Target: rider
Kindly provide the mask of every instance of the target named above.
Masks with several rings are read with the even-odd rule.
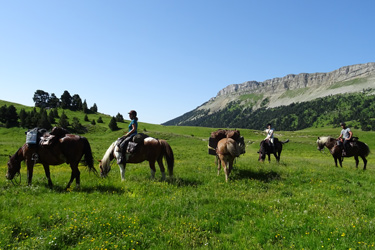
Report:
[[[128,132],[121,138],[125,138],[119,145],[121,157],[120,155],[119,159],[118,164],[123,163],[124,163],[124,153],[126,153],[126,157],[125,156],[126,160],[127,160],[130,154],[127,153],[126,152],[127,147],[130,140],[137,134],[138,122],[137,113],[135,110],[131,110],[128,114],[131,121],[128,127]]]
[[[345,122],[341,122],[340,124],[342,128],[340,136],[339,135],[338,140],[343,141],[343,144],[344,148],[342,153],[344,157],[345,156],[346,156],[349,146],[349,144],[352,138],[353,134],[349,127],[346,127],[346,126]]]
[[[266,138],[263,140],[268,140],[268,144],[272,149],[273,152],[275,148],[274,143],[274,128],[271,128],[271,123],[269,123],[268,122],[267,127],[265,131],[267,134]]]

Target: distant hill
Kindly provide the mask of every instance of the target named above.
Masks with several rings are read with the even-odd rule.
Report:
[[[358,116],[344,115],[349,112],[340,113],[340,109],[348,109],[355,105],[364,109],[368,107],[362,107],[365,100],[373,98],[375,86],[375,62],[346,66],[328,73],[303,73],[296,75],[291,74],[284,77],[267,80],[263,82],[249,81],[239,84],[232,84],[219,91],[216,96],[197,108],[165,123],[162,125],[180,125],[218,127],[231,127],[257,129],[263,128],[265,123],[273,121],[277,125],[282,125],[285,130],[301,129],[315,125],[319,126],[330,122],[335,123],[339,119],[348,119],[356,121],[362,126],[366,127],[372,122],[371,117],[364,117],[358,110],[353,112]],[[315,112],[324,112],[320,115],[313,115],[314,119],[309,119],[308,123],[302,120],[309,118],[304,114],[308,111]],[[347,100],[347,104],[338,104],[341,99]],[[359,99],[360,103],[351,103],[351,101]],[[290,117],[289,125],[284,120]],[[329,106],[318,107],[322,103]],[[318,120],[323,117],[325,122]]]

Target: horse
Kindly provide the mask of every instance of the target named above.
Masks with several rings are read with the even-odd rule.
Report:
[[[231,138],[223,138],[218,142],[216,150],[216,154],[218,159],[218,171],[217,175],[221,174],[220,173],[221,165],[223,165],[224,170],[225,174],[225,178],[226,182],[228,182],[229,176],[233,168],[233,163],[235,158],[240,156],[241,154],[245,152],[245,144],[243,143],[239,143],[234,140]]]
[[[268,156],[268,160],[269,162],[271,161],[270,157],[271,153],[274,155],[278,163],[280,160],[280,156],[282,151],[283,145],[284,144],[289,142],[289,140],[283,141],[279,141],[278,138],[274,138],[274,148],[271,148],[273,147],[269,145],[268,140],[262,140],[260,143],[260,147],[259,152],[258,150],[259,156],[258,161],[264,162],[266,155]]]
[[[159,167],[162,174],[162,179],[165,180],[165,170],[163,162],[163,159],[165,159],[168,167],[169,176],[172,177],[173,175],[174,159],[174,155],[172,149],[168,143],[164,140],[160,140],[150,137],[145,138],[142,146],[134,153],[130,155],[126,162],[118,164],[120,169],[121,179],[123,182],[125,179],[125,175],[126,163],[140,163],[146,160],[149,162],[149,166],[151,170],[151,178],[155,179],[155,162],[158,162]],[[101,160],[99,160],[99,166],[101,173],[102,178],[107,176],[111,169],[111,161],[116,158],[118,163],[121,156],[120,151],[118,147],[118,141],[114,141],[109,147]]]
[[[370,154],[370,150],[367,144],[359,141],[353,142],[356,144],[352,146],[351,146],[345,156],[342,155],[342,150],[343,148],[339,145],[337,145],[337,139],[334,138],[329,136],[326,136],[322,137],[318,137],[317,142],[317,150],[322,151],[324,147],[328,148],[333,157],[335,162],[335,166],[338,167],[337,161],[339,161],[340,167],[342,167],[342,165],[343,157],[352,157],[354,156],[356,164],[356,168],[358,168],[359,161],[358,157],[361,157],[363,161],[364,165],[363,171],[364,170],[366,170],[367,162],[367,161],[366,157]]]
[[[31,185],[32,181],[34,164],[39,163],[43,165],[48,182],[48,185],[51,189],[53,185],[50,176],[50,165],[59,165],[65,163],[70,165],[72,172],[69,182],[66,188],[69,188],[74,179],[76,180],[76,188],[80,189],[80,172],[78,168],[78,165],[83,156],[86,163],[90,171],[97,173],[93,163],[93,158],[90,144],[86,138],[77,135],[67,134],[63,137],[59,138],[57,142],[47,146],[41,145],[30,145],[26,143],[20,148],[16,152],[13,156],[9,156],[8,169],[6,176],[7,180],[12,180],[15,176],[15,175],[20,173],[21,166],[21,162],[25,161],[27,168],[28,185]]]

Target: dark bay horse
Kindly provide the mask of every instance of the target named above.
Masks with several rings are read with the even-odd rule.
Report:
[[[283,141],[279,141],[278,138],[274,138],[274,149],[269,145],[268,140],[262,140],[260,143],[260,148],[258,152],[259,153],[259,157],[258,161],[264,162],[266,155],[268,156],[268,160],[270,163],[270,155],[273,154],[278,162],[280,161],[280,156],[282,151],[283,145],[284,144],[289,142],[289,140]]]
[[[231,138],[224,138],[219,141],[217,145],[216,152],[218,159],[218,175],[219,175],[221,167],[222,164],[224,169],[225,174],[225,178],[226,182],[228,182],[229,176],[233,168],[233,163],[236,157],[238,157],[243,153],[245,152],[245,144],[240,144]]]
[[[59,139],[56,143],[47,146],[31,145],[25,144],[20,148],[17,151],[12,157],[11,155],[8,164],[8,170],[6,176],[7,179],[12,180],[17,173],[20,174],[21,164],[22,160],[26,162],[27,168],[28,185],[31,185],[33,174],[33,168],[36,163],[40,163],[43,165],[49,186],[52,187],[52,182],[50,176],[50,165],[59,165],[65,163],[70,164],[72,171],[70,180],[66,188],[69,188],[74,179],[76,179],[76,187],[80,188],[80,172],[78,168],[78,165],[83,156],[90,171],[97,172],[93,164],[93,159],[90,145],[87,139],[78,135],[66,134],[65,136]]]
[[[318,137],[317,142],[317,150],[322,151],[324,147],[327,147],[332,155],[334,159],[336,167],[338,167],[337,162],[338,160],[341,168],[342,166],[343,157],[352,157],[354,156],[356,164],[356,168],[358,168],[359,161],[358,157],[361,157],[364,163],[364,168],[362,169],[366,170],[367,162],[367,161],[366,157],[370,154],[370,150],[367,144],[359,141],[357,141],[353,143],[354,145],[350,147],[350,149],[346,154],[346,156],[342,156],[342,146],[338,145],[337,144],[337,139],[334,138],[329,136],[324,136],[326,137]]]
[[[159,167],[162,174],[162,179],[165,180],[165,170],[163,160],[165,158],[167,163],[169,175],[171,177],[173,176],[174,158],[172,149],[168,143],[164,140],[160,140],[150,137],[144,138],[144,144],[133,154],[128,158],[124,164],[118,164],[120,169],[121,177],[122,181],[126,180],[125,179],[125,175],[126,163],[140,163],[146,160],[149,161],[149,165],[151,170],[151,177],[154,178],[156,170],[155,166],[155,162],[158,162]],[[106,177],[111,169],[111,161],[116,158],[116,161],[121,156],[118,151],[117,141],[114,141],[107,150],[102,159],[99,165],[101,172],[101,177]]]

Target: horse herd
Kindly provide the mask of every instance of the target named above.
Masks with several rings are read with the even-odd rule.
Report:
[[[86,138],[78,135],[69,134],[65,134],[57,139],[57,142],[47,146],[43,145],[31,145],[27,143],[17,150],[15,154],[9,157],[6,179],[13,180],[18,174],[20,176],[21,162],[25,161],[27,168],[27,181],[30,186],[33,175],[33,168],[36,163],[43,164],[49,187],[53,186],[50,176],[49,165],[59,165],[65,163],[69,164],[72,171],[71,176],[66,188],[69,188],[74,180],[76,180],[76,187],[80,188],[80,172],[78,168],[79,163],[83,157],[86,164],[89,170],[97,174],[97,170],[95,168],[90,144]],[[165,140],[148,137],[144,139],[141,147],[127,159],[125,163],[118,164],[120,169],[121,179],[125,181],[125,175],[126,163],[140,163],[144,161],[148,161],[151,172],[151,177],[155,178],[155,163],[158,163],[163,179],[165,179],[165,174],[164,159],[167,164],[169,176],[173,177],[174,157],[173,150]],[[238,130],[218,130],[211,133],[209,140],[209,154],[215,155],[218,167],[218,176],[222,165],[225,173],[225,180],[228,181],[231,170],[232,172],[234,159],[245,153],[245,143]],[[274,146],[271,147],[268,142],[264,140],[260,142],[259,157],[258,161],[264,161],[267,155],[269,160],[272,153],[279,163],[283,145],[290,140],[279,141],[276,137],[274,141]],[[114,141],[108,148],[99,164],[101,177],[106,177],[111,169],[111,161],[120,157],[119,153],[118,142]],[[343,158],[341,154],[342,147],[336,143],[337,139],[330,137],[318,137],[317,145],[320,152],[325,146],[329,149],[334,159],[336,166],[338,160],[341,167]],[[369,147],[364,142],[356,141],[349,152],[345,157],[354,157],[356,162],[356,167],[358,167],[358,157],[361,157],[364,163],[364,171],[366,168],[367,162],[366,158],[370,152]]]

